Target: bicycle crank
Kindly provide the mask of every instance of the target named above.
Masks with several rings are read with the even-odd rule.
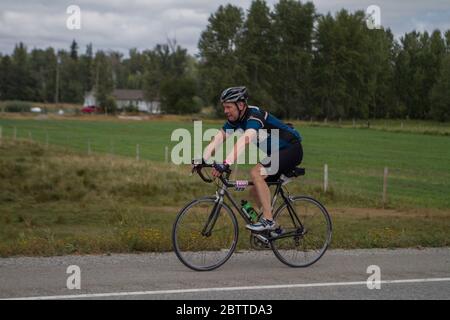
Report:
[[[270,249],[269,241],[267,238],[260,234],[256,234],[252,233],[250,237],[250,242],[252,249],[259,250],[265,250]]]

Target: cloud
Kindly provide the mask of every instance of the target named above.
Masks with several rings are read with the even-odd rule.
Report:
[[[37,47],[42,48],[51,47],[68,49],[72,40],[76,39],[81,49],[91,42],[95,49],[111,49],[120,51],[125,54],[133,47],[141,50],[153,48],[157,43],[165,43],[168,37],[176,39],[178,44],[188,49],[191,54],[196,53],[198,40],[202,31],[206,28],[209,16],[216,11],[219,5],[229,3],[239,6],[247,11],[252,0],[239,1],[235,0],[114,0],[103,1],[97,0],[77,0],[69,2],[56,2],[52,0],[2,0],[0,4],[0,52],[11,53],[16,43],[22,41],[30,48]],[[381,7],[382,26],[391,28],[397,37],[414,29],[431,31],[436,28],[443,30],[450,29],[450,2],[446,0],[402,0],[397,1],[385,0],[313,0],[319,13],[335,12],[343,7],[353,11],[366,8],[373,3]],[[70,4],[77,4],[81,10],[81,30],[67,30],[66,21],[69,16],[65,11]],[[268,5],[273,7],[279,0],[267,0]]]
[[[431,32],[438,27],[441,31],[449,29],[450,25],[447,21],[450,21],[450,1],[446,0],[431,0],[427,1],[419,0],[399,0],[395,1],[383,0],[348,0],[344,1],[334,0],[313,0],[319,12],[325,13],[329,11],[336,12],[342,8],[346,8],[350,11],[362,10],[364,11],[371,5],[376,5],[380,7],[381,13],[381,23],[385,28],[389,28],[393,31],[394,35],[398,38],[407,32],[411,32],[415,29],[422,31],[427,31]]]

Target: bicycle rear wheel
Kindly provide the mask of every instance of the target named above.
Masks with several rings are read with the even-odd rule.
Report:
[[[280,206],[274,215],[274,218],[281,229],[281,234],[271,241],[271,247],[274,253],[279,260],[289,266],[294,267],[306,267],[311,265],[318,261],[323,255],[327,249],[331,241],[332,229],[331,219],[325,207],[313,198],[302,196],[292,198],[290,202],[291,210],[286,203]]]
[[[195,200],[182,209],[178,215],[174,224],[172,235],[173,247],[176,254],[180,261],[188,267],[197,271],[207,271],[215,269],[219,267],[229,259],[236,248],[238,236],[238,226],[236,218],[229,207],[225,203],[218,204],[215,197],[209,197]]]

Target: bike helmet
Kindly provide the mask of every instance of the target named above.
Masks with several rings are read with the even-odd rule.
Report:
[[[236,103],[240,101],[247,103],[248,95],[247,89],[244,85],[239,87],[231,87],[226,89],[222,92],[220,100],[221,100],[221,103],[229,102]]]

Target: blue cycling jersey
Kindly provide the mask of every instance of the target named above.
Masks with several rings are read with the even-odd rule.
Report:
[[[233,122],[227,121],[222,128],[225,132],[228,130],[236,130],[241,129],[244,131],[248,129],[254,129],[257,131],[260,129],[266,129],[268,134],[267,143],[267,150],[264,150],[269,156],[272,151],[281,150],[286,148],[295,143],[301,142],[302,138],[299,132],[292,127],[289,126],[269,113],[260,109],[259,107],[253,106],[248,106],[242,121]],[[279,147],[272,150],[271,145],[271,129],[279,129]],[[267,142],[259,141],[259,145]]]

